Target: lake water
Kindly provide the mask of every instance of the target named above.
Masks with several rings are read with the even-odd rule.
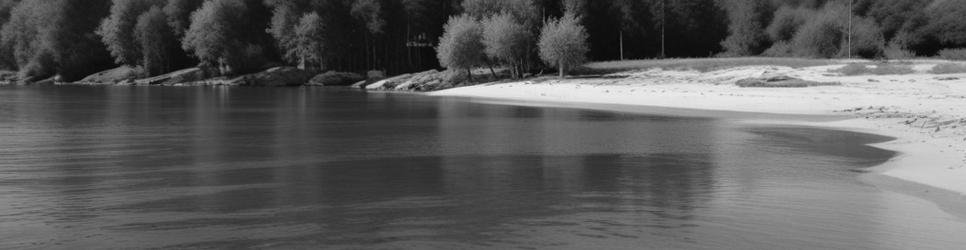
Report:
[[[557,108],[540,108],[478,103],[462,99],[307,88],[174,88],[0,87],[0,248],[330,248],[495,249],[607,249],[676,248],[699,249],[951,249],[966,246],[966,222],[921,199],[887,191],[859,181],[857,169],[883,163],[896,154],[864,145],[889,140],[880,136],[797,127],[746,126],[728,119],[672,117]]]

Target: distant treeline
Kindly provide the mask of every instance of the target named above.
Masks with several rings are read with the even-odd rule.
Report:
[[[588,35],[588,59],[606,60],[673,57],[746,56],[755,55],[815,57],[840,57],[855,56],[867,58],[933,56],[945,49],[966,48],[966,0],[761,0],[205,0],[0,0],[0,67],[18,71],[24,79],[40,79],[56,75],[67,81],[77,80],[92,73],[122,65],[139,66],[152,75],[198,65],[214,68],[225,74],[245,73],[278,64],[297,65],[317,69],[360,72],[375,69],[396,73],[440,67],[436,47],[450,18],[461,14],[490,22],[507,21],[486,18],[493,13],[511,13],[515,16],[535,17],[524,26],[535,38],[547,20],[563,17],[566,12],[576,16]],[[536,61],[530,58],[539,48],[526,46],[525,52],[503,56],[508,61]],[[515,63],[515,68],[532,70],[531,64]]]

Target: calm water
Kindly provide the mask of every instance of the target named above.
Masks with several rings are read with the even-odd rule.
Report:
[[[319,89],[216,88],[58,88],[0,88],[0,248],[125,248],[136,247],[207,248],[478,248],[583,248],[894,249],[952,249],[966,245],[966,222],[923,200],[878,189],[859,181],[854,169],[875,165],[894,157],[894,153],[861,145],[888,140],[878,136],[794,127],[750,127],[719,119],[665,117],[577,110],[496,105],[412,95],[373,94]]]

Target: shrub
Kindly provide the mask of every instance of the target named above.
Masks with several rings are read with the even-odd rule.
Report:
[[[910,74],[915,72],[910,65],[890,64],[884,63],[876,64],[874,68],[870,68],[868,64],[854,63],[853,64],[849,64],[842,68],[835,70],[831,70],[831,72],[839,73],[846,76],[867,75],[899,75]]]
[[[455,17],[451,17],[444,27],[444,34],[440,37],[437,49],[437,57],[441,65],[450,69],[456,69],[468,71],[472,68],[482,65],[484,61],[484,45],[482,41],[483,28],[478,22],[468,15],[462,15]]]
[[[783,6],[779,10],[775,12],[772,22],[766,29],[766,32],[771,40],[777,42],[792,40],[799,28],[807,22],[811,11],[803,8],[792,8],[787,6]]]
[[[343,72],[329,71],[322,74],[320,74],[312,78],[309,82],[310,85],[333,86],[347,86],[366,79],[366,78],[359,74],[348,72]]]
[[[563,77],[566,71],[570,69],[578,66],[586,61],[586,54],[589,50],[587,42],[589,35],[583,26],[579,24],[579,20],[572,14],[567,14],[559,19],[553,19],[547,22],[542,30],[539,45],[541,59],[549,65],[557,67],[559,72],[560,77]]]
[[[883,57],[885,48],[885,40],[881,30],[877,24],[873,20],[865,18],[856,18],[853,23],[852,34],[852,55],[864,58],[879,58]],[[843,55],[848,56],[848,49],[847,46],[843,49]],[[842,42],[847,43],[847,39]]]
[[[966,60],[966,49],[945,49],[940,51],[939,50],[938,56],[943,59],[950,60]]]
[[[953,74],[966,73],[966,64],[954,63],[942,63],[944,64],[939,64],[933,67],[930,71],[930,73],[935,74]]]
[[[893,43],[888,46],[884,49],[884,54],[885,58],[890,59],[896,59],[900,60],[905,59],[910,59],[916,57],[915,53],[909,50],[905,49],[898,45]]]
[[[793,57],[794,54],[792,50],[792,46],[788,42],[782,41],[775,43],[769,48],[762,53],[763,56],[774,57]]]
[[[842,39],[845,35],[842,31],[841,27],[834,21],[820,18],[816,18],[803,26],[796,36],[793,42],[793,48],[796,54],[800,56],[824,58],[831,58],[837,55],[841,48],[841,43]]]

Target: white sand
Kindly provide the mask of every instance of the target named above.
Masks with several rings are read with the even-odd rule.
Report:
[[[874,133],[899,138],[875,146],[899,152],[899,156],[884,165],[875,168],[876,173],[953,192],[959,195],[966,195],[966,74],[933,75],[927,73],[938,61],[917,61],[913,67],[917,72],[909,75],[863,76],[841,76],[828,70],[840,68],[845,65],[822,66],[798,69],[774,66],[748,66],[710,72],[652,70],[615,74],[610,76],[623,78],[603,78],[531,81],[478,85],[434,92],[429,95],[491,98],[535,102],[557,102],[595,104],[619,104],[724,111],[731,111],[802,115],[825,115],[832,114],[849,115],[856,118],[832,122],[748,121],[790,124],[803,124]],[[841,82],[842,86],[831,86],[800,88],[741,88],[734,85],[737,80],[776,74],[823,82]]]

